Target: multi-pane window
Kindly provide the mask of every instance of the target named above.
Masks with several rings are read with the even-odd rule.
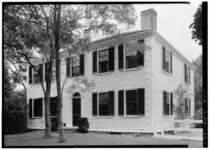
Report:
[[[82,54],[78,56],[74,56],[66,58],[66,76],[69,77],[74,77],[82,75],[84,75],[84,54]]]
[[[93,58],[92,63],[93,73],[103,73],[107,72],[114,71],[115,65],[114,61],[115,57],[115,50],[114,46],[112,47],[110,47],[99,51],[95,51],[92,53]]]
[[[188,67],[185,63],[184,66],[184,71],[185,83],[190,84],[190,67]]]
[[[173,93],[168,92],[164,91],[163,92],[163,113],[165,116],[169,116],[173,115],[174,108],[175,106],[173,104]]]
[[[108,66],[109,68],[108,63],[108,49],[103,50],[99,51],[99,73],[109,72],[108,71]]]
[[[120,90],[118,93],[118,114],[121,115],[144,115],[145,111],[145,93],[144,88],[138,88],[140,89],[124,90]]]
[[[138,104],[137,95],[138,97],[137,92],[137,90],[129,90],[127,91],[126,92],[126,114],[129,115],[137,115],[138,109]]]
[[[126,69],[137,68],[141,66],[144,66],[144,50],[141,48],[145,48],[144,41],[145,40],[138,40],[140,41],[136,41],[136,43],[131,43],[126,45],[122,45],[122,44],[118,46],[118,64],[119,69]]]
[[[99,93],[99,115],[102,116],[108,116],[109,114],[109,93],[107,92],[105,93]]]
[[[34,66],[38,69],[36,70],[32,69],[30,67],[29,68],[29,83],[31,83],[33,81],[34,84],[40,83],[42,81],[43,75],[43,66],[44,65],[41,64]],[[30,75],[33,74],[34,75],[32,76]],[[32,70],[33,70],[33,73],[32,72]]]
[[[108,91],[110,92],[96,93],[98,92],[92,93],[92,110],[93,116],[110,116],[114,115],[114,91]]]
[[[72,76],[75,77],[80,75],[80,62],[79,64],[80,60],[79,62],[79,56],[76,56],[72,57]]]
[[[38,117],[42,117],[43,115],[43,99],[41,98],[37,98],[39,99],[29,99],[29,117],[31,118]]]
[[[33,83],[39,83],[40,82],[39,77],[39,73],[37,71],[33,70]],[[38,66],[37,65],[37,67],[38,67]]]
[[[172,53],[170,51],[166,50],[166,49],[163,45],[162,49],[163,55],[162,54],[163,64],[163,70],[168,73],[172,73],[172,66],[173,68],[172,61]]]

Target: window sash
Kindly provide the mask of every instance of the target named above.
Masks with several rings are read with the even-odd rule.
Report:
[[[32,117],[34,118],[38,117],[42,117],[43,115],[43,99],[41,98],[37,98],[39,99],[33,99],[32,108]],[[35,112],[35,109],[39,109],[37,110]],[[38,106],[35,105],[38,104]],[[41,104],[42,107],[40,107]],[[40,113],[41,111],[41,115]]]
[[[172,102],[173,101],[171,105],[171,93],[173,97],[174,95],[173,93],[164,91],[164,93],[167,95],[163,95],[163,100],[164,104],[163,106],[164,108],[163,109],[164,113],[163,111],[164,116],[172,116],[173,114],[173,110],[170,109],[174,109],[174,102],[174,98],[172,98]],[[173,106],[171,106],[172,104]]]
[[[107,92],[102,92],[104,93],[99,93],[98,96],[98,115],[101,116],[109,116],[110,115],[109,108],[109,104],[110,106],[109,101],[109,93]]]
[[[164,47],[163,51],[164,50],[165,57],[164,58],[164,63],[163,70],[168,73],[170,73],[171,68],[172,70],[171,66],[172,68],[171,62],[172,64],[171,59],[170,55],[173,54]]]
[[[129,115],[137,115],[138,113],[138,97],[137,95],[138,93],[136,89],[134,90],[126,90],[125,95],[126,93],[126,99],[125,97],[126,103],[126,109],[123,110],[126,110],[126,113],[124,114]]]

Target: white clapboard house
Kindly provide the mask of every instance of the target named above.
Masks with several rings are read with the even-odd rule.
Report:
[[[69,53],[66,51],[60,51],[61,63],[61,81],[68,77],[68,83],[65,87],[69,86],[73,82],[72,78],[85,78],[89,81],[94,81],[95,85],[91,90],[86,91],[80,86],[76,86],[69,92],[66,87],[63,93],[63,119],[65,128],[71,128],[77,125],[78,118],[83,117],[87,117],[90,125],[90,129],[95,130],[126,131],[139,131],[152,132],[154,128],[154,124],[155,120],[173,118],[174,100],[174,91],[181,84],[187,86],[189,95],[185,100],[185,106],[188,111],[188,115],[192,116],[194,112],[194,75],[195,67],[185,57],[157,32],[157,12],[153,9],[149,9],[141,12],[141,30],[132,32],[123,33],[116,36],[112,36],[90,42],[90,51],[76,56],[79,60],[71,66],[69,62]],[[28,129],[45,129],[44,104],[44,99],[42,89],[37,75],[29,65],[28,70],[28,80],[27,95],[29,107]],[[130,53],[125,44],[131,41],[142,42],[151,49],[144,53],[134,52]],[[56,98],[57,94],[56,90],[55,71],[54,72],[54,77],[52,81],[51,96],[50,104],[51,110],[51,116],[56,116]],[[38,64],[42,70],[43,82],[45,82],[44,76],[46,75],[44,63]],[[91,32],[86,31],[85,35],[89,36]]]

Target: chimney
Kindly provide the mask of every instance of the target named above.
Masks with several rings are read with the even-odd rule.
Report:
[[[90,40],[91,42],[91,29],[87,28],[89,29],[85,29],[83,33],[84,38],[86,38]]]
[[[152,7],[151,9],[147,9],[147,10],[141,12],[141,30],[150,29],[158,30],[157,29],[157,13]]]

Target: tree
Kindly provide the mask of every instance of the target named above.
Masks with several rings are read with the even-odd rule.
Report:
[[[51,129],[50,116],[49,103],[51,87],[52,67],[54,56],[53,43],[52,39],[48,39],[47,37],[51,36],[52,29],[52,25],[48,20],[46,23],[44,22],[45,18],[43,16],[42,5],[4,5],[4,52],[6,52],[8,57],[18,63],[28,63],[35,71],[39,73],[41,79],[41,73],[37,66],[34,65],[34,60],[41,57],[42,62],[48,61],[47,70],[48,73],[46,77],[46,87],[41,81],[41,86],[43,90],[44,95],[45,107],[45,127],[46,125],[45,133],[45,137],[51,137]]]
[[[203,100],[203,71],[202,60],[202,56],[201,54],[198,58],[193,61],[193,63],[196,67],[196,70],[194,75],[195,81],[194,79],[195,91],[195,110],[202,108]]]
[[[101,31],[106,34],[111,34],[116,33],[117,26],[116,23],[110,21],[116,21],[120,23],[125,23],[129,25],[135,23],[135,16],[133,15],[134,9],[131,5],[89,5],[83,6],[85,5],[74,6],[68,5],[70,6],[63,5],[61,10],[61,5],[54,5],[54,19],[53,17],[54,23],[54,31],[56,59],[56,76],[57,90],[59,105],[58,112],[59,120],[58,118],[59,130],[59,142],[65,142],[63,127],[62,112],[62,93],[60,75],[60,60],[59,52],[61,48],[69,50],[69,53],[74,53],[79,50],[80,51],[88,51],[88,39],[81,38],[81,36],[74,33],[75,29],[77,32],[82,29],[87,28],[90,30]]]
[[[201,45],[203,44],[203,32],[202,25],[203,27],[202,22],[203,24],[202,15],[202,5],[201,3],[197,9],[196,13],[194,15],[194,19],[192,24],[190,24],[189,28],[190,28],[193,30],[191,31],[192,35],[192,39],[193,39],[197,42],[198,40],[198,44]]]

